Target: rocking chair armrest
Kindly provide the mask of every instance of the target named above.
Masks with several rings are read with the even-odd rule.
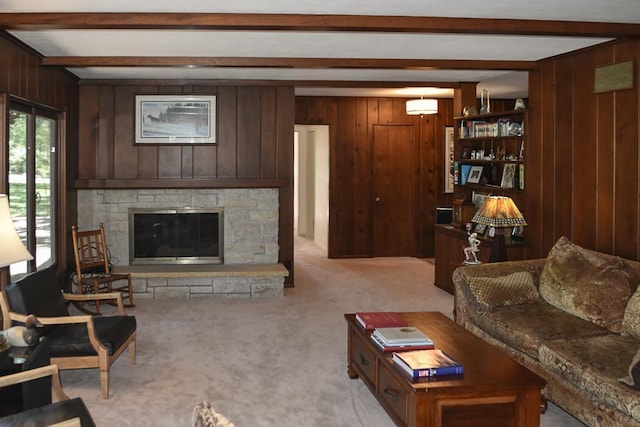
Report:
[[[0,377],[0,388],[41,378],[48,376],[52,376],[52,385],[53,391],[59,401],[70,399],[63,391],[60,379],[58,366],[54,364],[28,370],[13,374],[11,374]]]
[[[88,294],[75,294],[67,293],[63,292],[63,296],[65,300],[70,301],[82,301],[111,300],[116,300],[117,307],[120,315],[126,315],[122,298],[122,294],[119,292],[104,293]]]

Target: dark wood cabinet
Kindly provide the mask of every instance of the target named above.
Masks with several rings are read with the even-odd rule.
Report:
[[[466,230],[449,225],[437,224],[435,228],[435,286],[445,290],[451,294],[454,294],[454,286],[452,280],[452,275],[455,269],[462,266],[465,258],[463,250],[468,244],[468,236]],[[508,260],[520,260],[524,259],[524,253],[525,245],[521,243],[513,243],[507,245],[507,254]],[[479,256],[479,260],[485,263],[489,261],[491,251],[492,239],[488,239],[480,238],[481,242]]]

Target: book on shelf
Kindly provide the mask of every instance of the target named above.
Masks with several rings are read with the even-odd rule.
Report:
[[[371,338],[374,344],[381,350],[385,352],[395,352],[415,350],[422,350],[435,348],[433,343],[413,343],[398,345],[388,345],[383,342],[379,337],[372,333]]]
[[[369,331],[372,331],[377,328],[388,327],[398,327],[407,326],[408,324],[405,319],[401,317],[399,313],[393,312],[360,312],[356,314],[356,321],[364,328]]]
[[[419,350],[403,352],[393,352],[392,359],[394,364],[404,372],[414,379],[429,377],[451,375],[459,375],[464,373],[464,367],[458,362],[450,356],[439,349],[431,349],[427,350]]]
[[[373,332],[372,336],[375,336],[385,347],[388,346],[425,345],[433,345],[433,341],[421,331],[417,328],[412,326],[405,326],[401,327],[396,327],[376,328]]]
[[[468,177],[471,169],[471,165],[469,164],[463,164],[460,166],[461,170],[461,174],[460,183],[461,185],[465,185],[467,182]]]

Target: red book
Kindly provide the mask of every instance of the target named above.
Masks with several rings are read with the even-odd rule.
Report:
[[[397,327],[408,326],[408,324],[398,313],[392,312],[361,312],[356,314],[356,319],[367,331],[371,331],[377,328],[390,327]]]

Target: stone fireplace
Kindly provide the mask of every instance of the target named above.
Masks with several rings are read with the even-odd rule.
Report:
[[[80,230],[96,228],[100,222],[104,224],[112,262],[117,271],[128,271],[133,274],[135,298],[181,297],[185,298],[279,296],[283,295],[285,269],[278,262],[278,228],[279,210],[278,189],[148,189],[132,190],[104,189],[104,190],[78,190],[78,226]],[[218,263],[169,266],[130,264],[130,212],[137,210],[177,210],[185,208],[204,211],[223,211],[223,264]]]

